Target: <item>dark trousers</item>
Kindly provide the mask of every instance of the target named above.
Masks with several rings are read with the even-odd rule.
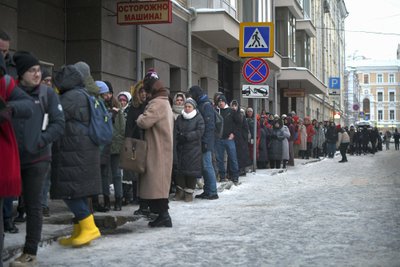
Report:
[[[340,153],[342,157],[342,161],[347,161],[347,157],[346,154],[349,143],[341,143],[339,149]]]
[[[42,194],[43,184],[50,167],[50,162],[44,161],[20,167],[21,168],[22,182],[22,189],[25,203],[26,215],[26,230],[25,245],[23,251],[25,253],[36,255],[37,254],[38,244],[40,242],[42,229]]]
[[[180,187],[182,188],[180,189],[186,189],[184,188],[193,189],[194,191],[196,184],[196,177],[179,174],[176,177],[176,185]]]
[[[161,213],[168,212],[169,207],[168,204],[168,199],[149,199],[145,201],[148,203],[148,204],[152,213],[160,214]]]
[[[15,198],[16,197],[5,197],[7,198],[3,198],[3,202],[2,215],[4,220],[8,219],[10,220],[12,219],[13,211],[13,202]]]
[[[90,210],[87,197],[81,197],[83,198],[68,199],[64,199],[64,201],[68,207],[74,215],[76,221],[80,221],[86,218],[91,214],[91,210]]]

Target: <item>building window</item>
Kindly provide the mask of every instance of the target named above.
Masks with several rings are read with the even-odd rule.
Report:
[[[382,121],[383,119],[383,110],[378,110],[378,121]]]
[[[395,78],[394,74],[389,74],[389,83],[395,83]]]
[[[395,92],[389,92],[389,100],[390,102],[394,102],[395,100]]]
[[[395,120],[395,110],[390,110],[390,120],[393,120],[391,121]]]
[[[382,102],[383,100],[383,92],[378,92],[377,95],[378,102]]]
[[[369,75],[368,74],[364,74],[363,78],[364,84],[369,84]]]
[[[383,75],[382,74],[378,74],[377,77],[377,83],[383,83]]]

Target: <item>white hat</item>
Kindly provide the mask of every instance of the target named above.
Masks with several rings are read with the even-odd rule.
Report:
[[[119,99],[120,96],[123,95],[127,98],[127,102],[129,102],[131,99],[132,98],[130,93],[126,91],[122,91],[117,95],[117,99]]]

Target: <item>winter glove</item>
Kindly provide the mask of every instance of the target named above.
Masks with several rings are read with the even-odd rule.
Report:
[[[11,121],[12,115],[13,111],[12,113],[12,108],[9,106],[8,106],[4,108],[0,111],[0,123],[2,123],[4,121]]]
[[[187,138],[182,134],[178,134],[177,139],[178,143],[180,143],[181,144],[186,142],[187,140]]]
[[[202,143],[202,153],[206,153],[208,150],[208,145],[206,143]]]

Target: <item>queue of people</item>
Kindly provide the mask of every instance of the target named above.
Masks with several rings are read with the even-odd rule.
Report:
[[[26,214],[26,239],[22,253],[9,266],[33,266],[36,262],[38,246],[41,236],[43,215],[50,216],[47,198],[49,191],[51,199],[62,199],[72,214],[73,229],[70,235],[59,239],[59,244],[66,247],[79,247],[88,245],[102,235],[94,220],[94,212],[109,212],[113,202],[115,211],[121,211],[123,206],[132,203],[140,205],[133,215],[150,217],[149,227],[173,227],[169,209],[169,201],[218,200],[217,182],[229,182],[236,186],[240,184],[240,177],[246,174],[255,154],[258,168],[284,169],[295,164],[295,159],[305,159],[325,157],[334,158],[337,149],[342,157],[340,163],[348,162],[347,154],[375,153],[383,143],[377,129],[335,126],[334,121],[320,122],[307,116],[301,119],[293,112],[279,116],[263,111],[259,114],[250,107],[242,108],[237,100],[230,101],[219,91],[212,100],[200,86],[192,86],[185,92],[177,92],[173,98],[155,70],[150,68],[143,80],[137,82],[131,92],[123,91],[114,96],[112,84],[107,81],[94,81],[88,64],[82,61],[64,67],[55,75],[50,75],[42,70],[38,59],[31,52],[17,51],[12,58],[3,52],[0,58],[0,141],[3,153],[8,155],[0,164],[0,206],[2,210],[0,232],[0,253],[3,245],[3,231],[11,233],[19,231],[12,220],[12,203],[18,196]],[[88,94],[105,105],[112,121],[112,138],[107,145],[98,145],[91,139],[89,131],[91,113]],[[123,142],[126,137],[141,139],[147,141],[146,171],[141,174],[119,168],[119,164]],[[386,132],[383,140],[389,150],[390,137],[394,137],[395,149],[399,149],[399,134],[396,128],[394,133]],[[194,195],[199,178],[204,178],[203,193]],[[0,31],[0,40],[8,39]],[[114,194],[109,190],[112,183]],[[221,116],[223,123],[217,124]]]

